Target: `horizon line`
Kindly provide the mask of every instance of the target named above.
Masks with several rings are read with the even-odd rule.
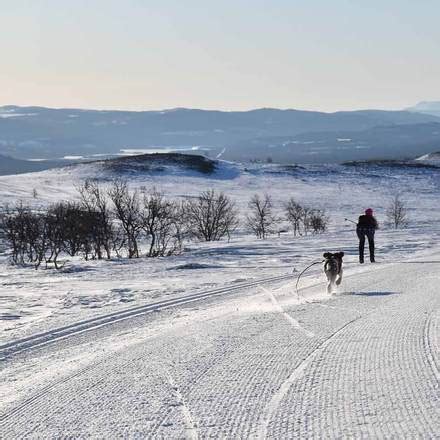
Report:
[[[372,111],[378,111],[391,112],[406,111],[411,112],[411,109],[417,105],[429,103],[440,103],[440,101],[432,100],[422,100],[409,107],[389,109],[377,108],[356,108],[348,110],[344,110],[328,111],[289,107],[258,107],[241,110],[231,110],[210,108],[188,107],[183,107],[181,106],[156,110],[152,109],[143,109],[137,110],[116,108],[78,107],[65,107],[37,105],[0,104],[0,109],[9,107],[16,108],[37,108],[53,110],[73,110],[80,111],[103,112],[110,112],[153,113],[158,113],[173,112],[181,110],[210,112],[233,113],[243,113],[266,110],[283,111],[292,111],[318,113],[330,114],[351,112]]]

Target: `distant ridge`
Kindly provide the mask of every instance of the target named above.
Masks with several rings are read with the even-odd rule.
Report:
[[[294,136],[311,132],[359,131],[381,126],[400,124],[418,124],[434,122],[440,122],[440,118],[436,116],[404,111],[362,110],[358,111],[329,113],[289,109],[285,110],[264,108],[246,111],[224,111],[189,109],[176,109],[157,111],[123,111],[76,109],[54,109],[36,106],[26,107],[10,105],[0,107],[0,153],[22,159],[35,158],[53,159],[69,156],[119,153],[121,149],[129,149],[200,146],[208,147],[212,158],[222,153],[222,158],[228,159],[231,149],[253,139],[257,139],[281,136]]]
[[[421,113],[422,114],[426,114],[435,116],[440,117],[440,101],[422,101],[414,106],[407,109],[408,111]]]

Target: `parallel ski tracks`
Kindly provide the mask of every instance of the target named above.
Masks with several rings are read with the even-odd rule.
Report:
[[[287,280],[292,278],[291,274],[277,276],[260,279],[250,282],[200,292],[173,299],[161,301],[116,312],[100,316],[34,335],[7,343],[0,346],[0,357],[12,356],[21,352],[33,349],[67,338],[108,325],[144,314],[151,313],[156,311],[206,299],[213,297],[230,293],[253,287]],[[9,425],[8,421],[14,416],[19,414],[43,398],[53,389],[82,375],[95,368],[100,364],[108,360],[108,355],[106,357],[57,380],[50,383],[9,411],[0,415],[0,423],[4,428]],[[169,414],[164,414],[163,420],[159,420],[153,431],[158,430]]]
[[[10,355],[35,348],[69,337],[126,319],[163,309],[234,292],[248,288],[290,279],[292,274],[278,276],[256,280],[252,282],[201,292],[170,300],[162,301],[147,305],[135,307],[118,312],[75,323],[52,331],[34,335],[28,338],[11,342],[0,347],[0,354]],[[50,383],[9,411],[0,415],[0,427],[7,429],[14,421],[14,417],[34,407],[43,398],[53,389],[66,383],[109,361],[109,355],[106,356],[70,374]],[[172,414],[164,412],[163,417],[157,420],[150,435],[154,435],[161,427],[165,420]],[[194,424],[192,428],[187,434],[197,437],[197,430]],[[199,374],[196,381],[206,374],[209,368]],[[119,356],[118,351],[110,357]]]
[[[254,281],[200,292],[173,299],[161,301],[131,308],[81,321],[65,326],[0,345],[0,358],[10,356],[42,346],[108,325],[149,313],[186,304],[213,297],[236,292],[245,289],[292,279],[292,273],[278,276],[259,279]],[[50,383],[9,411],[0,415],[0,425],[6,426],[12,417],[21,413],[27,408],[37,402],[53,389],[66,383],[106,362],[109,358],[107,354],[105,357],[96,361],[91,364],[79,369],[72,373]],[[171,414],[164,414],[163,418],[156,423],[153,432],[159,430],[163,423]],[[307,289],[323,284],[319,282],[300,289]],[[197,380],[207,372],[203,371],[199,376]],[[119,355],[115,352],[114,356]]]
[[[438,342],[438,337],[436,325],[438,321],[438,310],[433,310],[428,316],[425,322],[424,333],[424,343],[427,359],[431,367],[435,377],[437,381],[437,388],[439,388],[440,380],[440,371],[438,359],[439,347],[437,346]],[[433,336],[432,333],[436,333]]]
[[[122,310],[80,321],[71,324],[46,331],[8,342],[0,345],[0,359],[24,351],[29,350],[63,339],[107,325],[132,318],[141,315],[209,298],[239,291],[244,289],[296,278],[296,274],[287,274],[258,279],[251,282],[239,283],[232,286],[223,287],[204,291],[176,298],[124,309]],[[298,289],[299,291],[310,289],[324,283],[321,281]],[[345,278],[356,276],[356,274],[345,275]],[[309,302],[304,297],[300,298],[305,302]]]
[[[253,432],[257,438],[267,438],[275,416],[292,385],[301,378],[305,371],[321,352],[326,349],[339,334],[346,330],[350,331],[353,336],[360,333],[351,329],[351,325],[375,312],[376,308],[364,312],[356,311],[358,315],[338,328],[319,343],[296,367],[284,381],[265,406],[256,428]],[[43,399],[50,390],[96,367],[109,359],[107,357],[80,370],[45,387],[8,413],[0,417],[0,426],[10,429],[17,421],[16,416],[22,417],[29,412],[41,411],[39,399]],[[165,368],[164,377],[171,387],[171,392],[180,404],[174,411],[181,411],[185,422],[185,434],[191,438],[199,438],[204,431],[198,425],[196,415],[191,413],[191,401],[186,398],[192,391],[192,386],[185,386],[181,389],[174,377],[172,371]],[[285,275],[277,277],[266,278],[247,283],[201,292],[176,299],[182,301],[175,303],[171,300],[156,303],[157,309],[171,307],[209,297],[224,294],[246,288],[289,279],[293,275]],[[429,363],[438,379],[438,358],[436,354],[436,336],[438,322],[435,310],[426,314],[424,325],[422,342],[426,349]],[[148,434],[148,438],[157,438],[166,419],[172,416],[171,412],[163,411],[162,416],[156,419],[152,429]],[[123,319],[149,312],[154,310],[139,311],[141,307],[131,308],[132,315],[117,318],[105,323],[96,322],[90,329],[96,328]],[[197,383],[210,369],[212,365],[202,371],[193,379],[192,383]],[[35,344],[27,348],[17,348],[17,352],[28,349],[57,340],[53,339],[48,341]],[[56,338],[59,339],[90,330],[86,328]],[[393,296],[380,303],[382,307],[386,304],[393,302]],[[352,308],[332,307],[331,308],[347,310]],[[29,431],[25,435],[32,435],[35,431]],[[49,418],[51,414],[46,414],[42,418]],[[429,416],[425,423],[429,424]],[[118,356],[117,352],[111,356]],[[352,338],[355,344],[356,338]]]
[[[176,298],[134,307],[99,316],[67,325],[44,332],[36,334],[0,345],[0,358],[10,356],[24,351],[29,350],[63,339],[107,325],[132,318],[141,315],[213,297],[235,292],[241,290],[265,284],[291,279],[294,276],[291,274],[265,278],[245,283],[204,291]]]

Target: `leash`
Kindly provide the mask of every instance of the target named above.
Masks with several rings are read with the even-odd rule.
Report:
[[[322,264],[325,260],[319,260],[321,261],[316,261],[311,264],[308,266],[298,275],[296,284],[295,288],[298,299],[299,301],[299,295],[298,286],[300,278],[308,269],[314,265],[318,264]]]

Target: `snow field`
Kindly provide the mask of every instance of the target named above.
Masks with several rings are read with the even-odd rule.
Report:
[[[189,243],[184,254],[169,258],[86,262],[74,259],[60,272],[7,266],[4,256],[0,264],[0,344],[90,318],[136,306],[279,275],[296,274],[313,261],[320,260],[324,251],[345,250],[343,283],[334,296],[327,296],[321,266],[313,266],[299,282],[299,300],[295,291],[296,279],[249,287],[223,296],[138,316],[70,336],[0,360],[0,438],[113,437],[152,438],[435,438],[440,430],[438,412],[439,368],[439,232],[437,208],[439,181],[436,172],[364,173],[335,166],[320,171],[313,167],[298,176],[254,170],[242,170],[233,178],[209,178],[191,175],[135,176],[132,187],[157,186],[173,197],[191,196],[211,187],[229,193],[242,211],[252,193],[270,191],[279,202],[293,196],[300,202],[327,209],[333,218],[329,234],[296,238],[285,234],[261,242],[241,231],[228,243]],[[82,168],[0,178],[0,204],[22,198],[38,205],[73,197],[77,180],[96,173],[89,165]],[[375,265],[357,263],[357,240],[351,225],[343,222],[344,217],[353,219],[367,207],[373,207],[381,224],[387,200],[394,190],[403,190],[410,209],[411,226],[398,232],[384,228],[377,232],[377,261]],[[38,184],[39,199],[31,199],[32,188]]]
[[[402,191],[410,209],[411,228],[403,231],[382,230],[377,234],[378,260],[393,261],[435,246],[439,237],[438,215],[436,207],[439,190],[439,178],[436,171],[364,171],[339,166],[314,167],[293,175],[281,171],[275,166],[242,169],[237,165],[222,162],[219,170],[211,179],[192,173],[183,174],[178,170],[170,169],[164,174],[143,174],[130,176],[133,188],[160,188],[170,197],[181,197],[195,195],[209,187],[224,191],[233,198],[244,216],[246,204],[252,194],[269,192],[278,203],[292,196],[302,203],[327,209],[332,218],[331,233],[324,236],[295,238],[287,235],[262,242],[241,234],[230,243],[187,244],[188,251],[176,258],[134,261],[116,260],[110,262],[88,262],[73,260],[67,263],[65,271],[36,271],[11,267],[0,256],[0,305],[0,341],[8,340],[50,327],[60,326],[66,321],[74,321],[123,307],[127,304],[145,303],[166,296],[176,296],[185,291],[222,285],[225,279],[233,282],[288,272],[293,267],[299,272],[312,261],[319,259],[324,251],[341,249],[347,252],[346,263],[355,261],[357,241],[351,224],[343,221],[347,217],[353,219],[367,206],[373,206],[381,223],[384,218],[384,208],[390,195],[397,190]],[[91,163],[75,167],[0,178],[0,204],[7,204],[21,200],[34,206],[77,197],[76,186],[83,178],[100,177],[104,184],[113,176]],[[191,265],[206,266],[198,271],[172,269]],[[38,199],[32,197],[33,188],[38,188]]]
[[[439,334],[430,323],[437,314],[440,301],[436,289],[439,277],[433,277],[439,263],[425,263],[421,261],[404,265],[391,265],[347,277],[344,288],[332,299],[318,303],[284,305],[282,309],[315,336],[308,335],[285,319],[280,319],[280,311],[265,291],[248,293],[173,312],[177,325],[167,326],[150,338],[132,343],[60,382],[5,420],[2,428],[6,434],[51,437],[63,435],[79,436],[180,437],[288,438],[321,437],[431,437],[438,431],[438,382],[426,350],[438,365],[439,353],[428,348],[438,343]],[[283,284],[274,289],[266,288],[282,305]],[[302,291],[307,299],[321,293],[321,287],[315,286]],[[256,307],[246,308],[249,302],[262,302],[259,314]],[[125,322],[125,332],[134,324]]]

